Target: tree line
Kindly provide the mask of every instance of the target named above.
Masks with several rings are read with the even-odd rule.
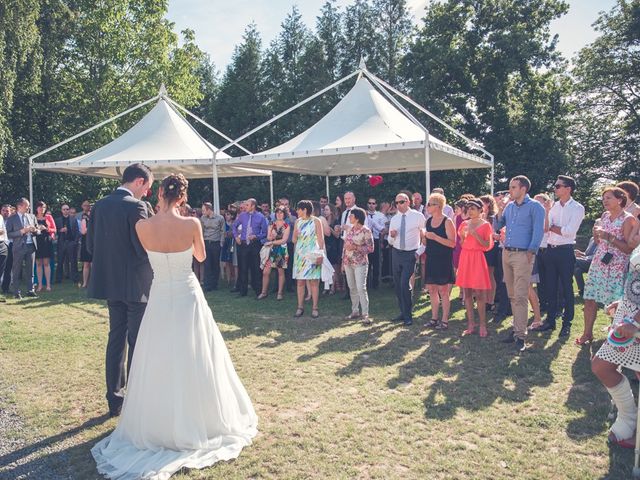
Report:
[[[639,179],[640,115],[640,0],[619,0],[611,11],[602,13],[597,22],[598,38],[570,61],[557,50],[558,38],[550,33],[550,23],[568,12],[568,4],[561,0],[442,0],[428,4],[416,27],[405,0],[355,0],[344,8],[329,0],[320,8],[314,25],[306,25],[295,5],[283,20],[278,36],[266,46],[255,23],[247,26],[228,66],[221,73],[199,46],[192,30],[175,33],[173,24],[166,19],[167,0],[93,2],[85,0],[0,0],[0,199],[11,202],[28,192],[28,156],[157,94],[159,86],[164,82],[171,97],[234,138],[355,70],[363,56],[369,70],[407,94],[495,154],[497,189],[504,188],[509,177],[523,172],[531,178],[534,191],[548,190],[557,174],[572,174],[578,181],[581,201],[596,202],[595,186],[610,179]],[[255,152],[280,144],[310,126],[329,111],[353,83],[347,82],[247,139],[243,145]],[[55,206],[64,200],[78,205],[83,198],[96,199],[114,187],[111,180],[37,172],[34,178],[35,196]],[[401,187],[424,192],[424,173],[385,174],[383,185],[372,190],[364,175],[332,178],[332,192],[352,190],[360,197],[373,193],[386,198]],[[148,108],[104,127],[45,156],[44,160],[59,160],[85,153],[117,137],[147,112]],[[489,170],[432,172],[432,186],[442,186],[451,196],[488,191]],[[319,196],[324,190],[324,179],[275,172],[274,190],[295,199]],[[221,179],[222,204],[247,196],[268,199],[268,182],[265,178]],[[212,199],[212,186],[209,180],[191,181],[190,196],[193,204]],[[412,111],[437,137],[466,149],[444,129],[418,112]],[[227,142],[201,129],[211,142],[220,146]]]

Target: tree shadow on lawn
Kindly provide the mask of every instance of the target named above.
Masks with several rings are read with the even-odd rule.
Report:
[[[43,455],[36,455],[39,450],[55,449],[56,444],[71,439],[85,431],[99,425],[109,420],[109,415],[103,415],[87,421],[81,425],[23,447],[0,457],[0,478],[62,478],[87,478],[87,471],[78,476],[74,470],[87,459],[86,465],[90,467],[94,464],[88,450],[98,441],[106,436],[109,432],[103,434],[81,444],[75,444],[68,448]],[[92,466],[95,478],[100,478],[95,470],[95,466]],[[33,458],[25,462],[20,461],[32,455]]]
[[[378,323],[367,329],[337,338],[330,338],[320,343],[314,353],[300,356],[298,361],[305,362],[323,355],[335,352],[358,352],[348,365],[335,371],[338,376],[352,376],[360,374],[364,368],[389,366],[399,364],[397,375],[387,381],[388,388],[393,389],[410,383],[417,377],[434,377],[434,382],[430,386],[424,401],[426,417],[443,420],[454,417],[458,409],[481,410],[491,405],[498,399],[510,402],[522,402],[528,400],[532,386],[548,386],[554,380],[550,367],[565,342],[557,339],[552,343],[544,337],[529,338],[532,348],[520,356],[514,356],[512,344],[502,344],[494,328],[490,327],[491,335],[484,340],[476,335],[463,338],[459,337],[466,326],[466,321],[453,320],[448,331],[441,332],[425,329],[415,324],[410,327],[386,322]],[[381,339],[383,335],[394,330],[398,333],[389,341],[382,343]],[[408,353],[423,349],[417,357],[402,364]]]

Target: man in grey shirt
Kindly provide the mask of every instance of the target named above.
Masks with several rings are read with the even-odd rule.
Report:
[[[204,290],[207,291],[217,290],[220,273],[220,257],[221,247],[224,242],[225,222],[224,217],[215,213],[211,203],[205,202],[202,206],[202,215],[200,219],[202,224],[206,253],[204,279]]]

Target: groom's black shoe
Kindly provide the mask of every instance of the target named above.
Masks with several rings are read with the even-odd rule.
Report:
[[[26,293],[27,298],[28,297],[35,298],[38,298],[37,294],[32,290],[31,290]]]
[[[109,411],[109,417],[111,418],[120,416],[122,407],[120,406],[112,410],[111,408]]]

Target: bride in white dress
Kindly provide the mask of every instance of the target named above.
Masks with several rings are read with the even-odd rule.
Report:
[[[111,479],[166,479],[182,468],[204,468],[219,461],[236,458],[257,433],[257,417],[249,397],[236,373],[228,352],[197,279],[192,272],[192,254],[199,262],[205,259],[204,243],[200,223],[197,219],[179,216],[176,207],[185,201],[188,183],[183,176],[173,174],[162,180],[159,196],[162,207],[157,216],[136,223],[136,230],[142,244],[147,251],[154,276],[147,306],[136,343],[126,394],[119,423],[113,432],[94,446],[91,450],[100,473]]]

